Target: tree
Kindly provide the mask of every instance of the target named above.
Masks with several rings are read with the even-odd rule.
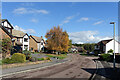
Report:
[[[8,54],[9,56],[11,51],[12,45],[10,44],[12,44],[11,40],[9,38],[5,38],[1,40],[2,46],[2,50],[1,48],[2,52],[1,50],[2,54],[2,58],[5,58]]]
[[[47,46],[48,50],[51,50],[59,52],[65,51],[63,52],[68,52],[69,44],[69,38],[67,32],[62,30],[62,27],[61,29],[58,25],[58,27],[54,27],[47,32],[45,36],[47,39]]]
[[[77,45],[76,43],[72,45],[79,47],[82,47],[89,52],[90,52],[94,51],[94,47],[95,43],[90,43],[78,44]]]
[[[72,40],[69,40],[69,48],[73,47],[72,46]]]

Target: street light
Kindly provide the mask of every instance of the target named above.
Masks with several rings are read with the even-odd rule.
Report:
[[[115,22],[110,22],[110,24],[114,24],[114,33],[113,37],[114,43],[113,48],[114,46],[114,53],[113,66],[114,70],[115,68]]]

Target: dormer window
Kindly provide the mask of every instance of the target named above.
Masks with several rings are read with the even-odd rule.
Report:
[[[28,38],[24,38],[24,42],[28,42]]]

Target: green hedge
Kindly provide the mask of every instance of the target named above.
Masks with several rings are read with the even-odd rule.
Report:
[[[112,55],[108,54],[102,54],[98,57],[100,57],[100,60],[109,61],[111,60],[111,57],[110,56]]]

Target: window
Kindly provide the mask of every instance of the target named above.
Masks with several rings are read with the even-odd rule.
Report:
[[[24,38],[24,42],[28,42],[28,38]]]
[[[20,41],[19,37],[18,39],[17,37],[17,41]]]
[[[40,44],[43,45],[43,43]]]
[[[33,48],[31,48],[31,51],[33,51]]]
[[[28,49],[28,45],[24,45],[24,49]]]

